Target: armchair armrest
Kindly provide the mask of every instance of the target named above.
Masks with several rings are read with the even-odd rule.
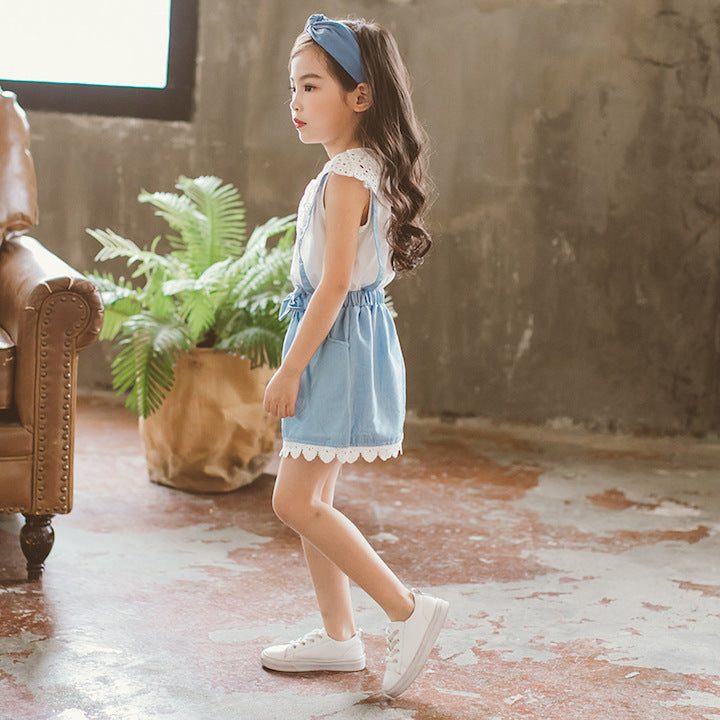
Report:
[[[0,323],[16,344],[16,367],[14,387],[15,404],[20,423],[34,435],[35,479],[33,513],[69,512],[72,496],[71,487],[74,434],[71,419],[75,406],[78,351],[90,344],[98,335],[102,326],[103,308],[99,292],[92,283],[30,237],[7,239],[0,248]]]

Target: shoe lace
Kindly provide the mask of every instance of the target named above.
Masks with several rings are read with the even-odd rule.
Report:
[[[398,628],[392,628],[388,627],[386,630],[386,634],[388,646],[387,653],[387,664],[393,664],[399,662],[399,636],[400,632]]]
[[[289,644],[293,649],[301,645],[303,646],[314,643],[315,641],[320,640],[323,636],[323,631],[320,629],[314,629],[303,636],[297,639],[290,642]]]

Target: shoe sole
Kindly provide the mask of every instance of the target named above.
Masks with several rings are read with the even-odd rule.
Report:
[[[394,699],[404,692],[417,677],[422,669],[446,620],[449,609],[449,602],[438,598],[432,617],[425,634],[415,655],[407,670],[390,689],[383,689],[384,695]]]
[[[261,657],[262,666],[267,669],[284,672],[313,672],[317,671],[332,672],[349,672],[363,670],[366,666],[366,660],[364,655],[363,658],[343,661],[323,661],[290,662]]]

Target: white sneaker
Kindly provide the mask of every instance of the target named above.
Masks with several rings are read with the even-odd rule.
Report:
[[[419,674],[429,655],[448,614],[449,605],[447,601],[423,594],[413,588],[415,607],[408,620],[391,622],[386,631],[388,643],[387,663],[382,688],[384,693],[390,697],[396,697],[406,690]]]
[[[362,631],[358,630],[353,637],[344,641],[338,641],[329,637],[324,629],[315,629],[302,637],[287,644],[271,646],[264,649],[261,654],[262,665],[266,668],[279,671],[290,672],[333,671],[357,671],[365,668],[366,660],[362,640]]]

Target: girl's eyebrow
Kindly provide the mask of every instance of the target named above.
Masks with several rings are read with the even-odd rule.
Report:
[[[318,74],[314,73],[307,73],[303,75],[298,79],[298,82],[301,82],[307,79],[323,79],[321,78],[323,77]]]

